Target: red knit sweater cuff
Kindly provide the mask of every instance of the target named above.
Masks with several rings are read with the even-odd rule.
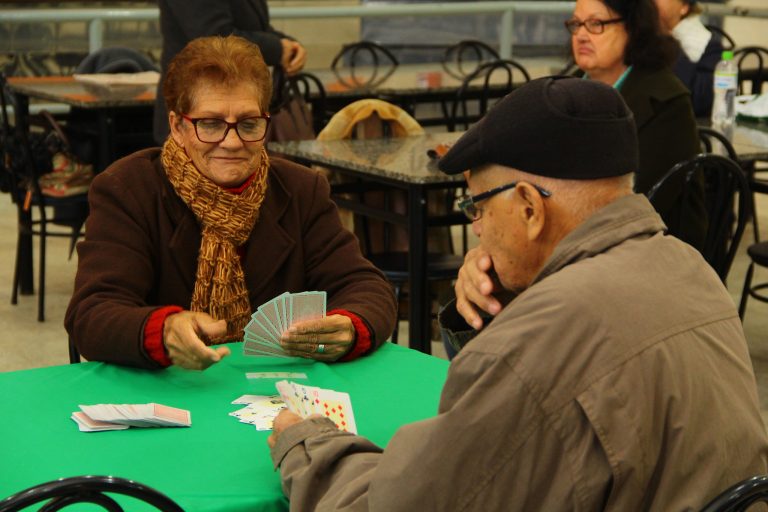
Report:
[[[372,345],[371,333],[366,323],[358,315],[343,309],[334,309],[327,312],[326,316],[337,314],[348,317],[352,321],[356,334],[356,339],[354,348],[347,354],[338,360],[340,361],[350,361],[356,359],[369,351]]]
[[[163,342],[163,327],[166,318],[171,315],[182,311],[183,308],[176,306],[164,306],[152,312],[147,321],[144,328],[144,348],[149,357],[163,367],[167,367],[173,364],[169,358]]]

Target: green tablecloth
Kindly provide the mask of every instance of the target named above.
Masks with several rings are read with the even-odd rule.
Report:
[[[387,343],[372,355],[350,363],[329,364],[307,361],[262,360],[243,356],[238,343],[231,346],[233,354],[202,373],[173,368],[159,371],[140,370],[101,363],[87,363],[4,373],[0,377],[0,499],[31,486],[58,478],[91,474],[110,475],[133,479],[160,490],[190,511],[264,511],[287,510],[288,504],[281,492],[278,475],[272,468],[266,441],[269,432],[260,432],[227,414],[244,406],[230,403],[242,394],[275,394],[275,379],[246,379],[245,372],[270,371],[306,372],[308,379],[299,382],[350,393],[359,433],[383,447],[402,424],[436,415],[439,394],[446,377],[449,362]],[[191,410],[192,428],[160,428],[88,433],[81,433],[70,416],[79,404],[155,402]],[[135,503],[127,508],[135,510]]]

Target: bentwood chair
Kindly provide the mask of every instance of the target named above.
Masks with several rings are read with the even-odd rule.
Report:
[[[720,37],[722,46],[724,50],[733,50],[736,46],[735,40],[727,33],[723,29],[719,27],[714,25],[706,24],[704,27],[712,33]]]
[[[477,40],[463,40],[456,44],[446,48],[442,61],[442,65],[444,69],[449,75],[461,80],[475,72],[481,65],[501,58],[498,52],[493,48],[484,42]]]
[[[510,92],[519,84],[530,81],[530,76],[526,69],[516,61],[508,59],[498,59],[479,66],[474,72],[464,78],[454,97],[451,107],[450,115],[446,116],[448,131],[465,130],[473,123],[480,119],[488,110],[492,104],[492,98],[500,98]]]
[[[326,94],[324,86],[318,77],[310,73],[303,72],[287,77],[281,68],[277,68],[273,73],[273,98],[269,110],[271,115],[270,132],[267,137],[269,141],[302,140],[311,140],[320,132],[327,122],[328,115],[326,111]]]
[[[7,182],[12,201],[17,205],[18,225],[18,238],[11,299],[11,304],[17,304],[22,281],[21,273],[30,270],[32,255],[25,252],[31,249],[31,239],[35,236],[39,237],[38,321],[44,321],[45,289],[46,246],[48,237],[64,237],[70,240],[69,256],[73,253],[76,241],[82,234],[82,229],[88,213],[87,191],[61,197],[54,197],[44,194],[39,181],[44,174],[52,170],[52,158],[54,153],[67,149],[69,144],[66,135],[60,130],[50,129],[58,127],[48,114],[49,123],[46,131],[41,134],[26,134],[20,137],[15,127],[10,124],[7,109],[7,95],[0,93],[1,109],[0,141],[2,145],[3,162],[0,167]],[[0,91],[5,92],[5,77],[0,74]],[[31,289],[21,291],[32,293]]]
[[[647,196],[652,204],[659,191],[667,187],[680,187],[682,191],[678,200],[689,205],[688,196],[696,191],[700,185],[699,181],[703,176],[704,188],[704,207],[707,214],[707,227],[704,245],[701,250],[703,257],[713,268],[723,282],[725,282],[750,214],[751,204],[751,196],[744,172],[735,161],[722,156],[711,154],[700,154],[691,159],[676,165],[668,172],[648,191]],[[686,215],[681,215],[676,225],[668,225],[668,231],[672,236],[685,230]]]
[[[361,41],[353,44],[344,45],[332,61],[331,66],[332,71],[341,83],[350,89],[374,89],[380,85],[392,75],[400,63],[393,53],[383,46],[371,41]]]
[[[768,503],[768,475],[752,477],[735,484],[724,491],[707,504],[700,512],[745,512],[754,504],[762,502]]]
[[[146,485],[127,479],[110,476],[80,476],[60,479],[37,485],[19,492],[0,501],[0,512],[15,512],[24,510],[31,506],[46,502],[40,509],[41,511],[52,512],[77,504],[92,504],[110,512],[123,512],[124,508],[108,493],[125,496],[135,499],[122,501],[134,504],[142,503],[162,512],[184,512],[180,506],[166,495]],[[93,510],[92,506],[87,510]]]
[[[761,94],[764,82],[768,82],[768,48],[757,46],[748,46],[736,49],[733,53],[738,67],[738,72],[739,92],[742,94]],[[744,88],[745,82],[750,82],[751,86],[749,93]]]
[[[739,163],[737,153],[726,136],[722,133],[716,130],[710,128],[699,126],[698,129],[700,138],[704,152],[722,154]],[[758,216],[756,210],[756,206],[755,193],[768,193],[768,181],[759,177],[758,173],[762,171],[756,169],[754,162],[742,166],[745,173],[750,190],[751,202],[751,207],[754,241],[759,242],[759,233]]]

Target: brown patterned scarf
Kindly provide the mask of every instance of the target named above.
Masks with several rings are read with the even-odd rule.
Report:
[[[259,209],[266,193],[269,162],[266,150],[262,148],[261,163],[251,184],[239,195],[228,192],[200,173],[182,147],[178,145],[172,137],[168,137],[162,151],[162,161],[167,175],[176,192],[195,215],[202,227],[202,239],[199,252],[196,277],[190,310],[209,313],[214,319],[226,319],[228,335],[209,341],[213,344],[241,339],[243,329],[250,317],[251,311],[242,266],[236,249],[247,240],[259,215]]]

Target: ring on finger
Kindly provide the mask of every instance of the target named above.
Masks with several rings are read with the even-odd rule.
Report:
[[[322,344],[318,344],[315,351],[317,352],[315,353],[323,354],[325,351],[325,345],[321,343]]]

